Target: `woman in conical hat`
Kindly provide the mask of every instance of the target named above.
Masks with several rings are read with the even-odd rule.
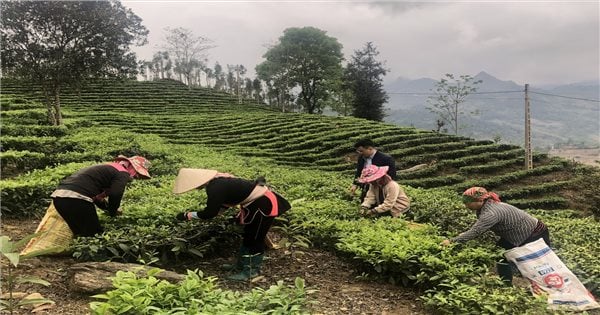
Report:
[[[143,157],[139,156],[128,157],[120,155],[112,163],[100,164],[84,168],[66,178],[60,182],[57,188],[51,195],[54,206],[67,223],[75,236],[90,236],[104,232],[97,215],[95,205],[104,210],[113,217],[121,212],[120,204],[127,184],[134,178],[150,178],[149,172],[150,162]]]
[[[371,165],[364,168],[358,181],[364,184],[369,184],[369,188],[367,192],[364,200],[361,205],[361,213],[365,216],[373,216],[388,213],[393,217],[398,217],[409,210],[410,202],[404,191],[397,182],[396,182],[387,174],[388,166],[381,166]]]
[[[179,194],[196,189],[205,188],[207,196],[206,207],[201,212],[188,211],[177,214],[177,219],[186,221],[194,219],[209,219],[218,215],[221,210],[236,206],[240,208],[238,216],[239,223],[244,225],[243,242],[239,252],[237,263],[225,267],[240,272],[229,277],[229,279],[243,281],[258,276],[265,249],[265,238],[275,218],[291,208],[289,202],[266,186],[264,179],[253,181],[238,178],[226,173],[221,173],[215,170],[183,168],[179,172],[175,180],[173,192]]]

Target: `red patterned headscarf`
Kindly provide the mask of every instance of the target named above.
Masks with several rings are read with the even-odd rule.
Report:
[[[488,192],[485,188],[481,187],[471,187],[464,192],[462,196],[463,196],[463,202],[466,203],[484,201],[490,198],[494,202],[500,202],[500,198],[496,193],[492,192]]]

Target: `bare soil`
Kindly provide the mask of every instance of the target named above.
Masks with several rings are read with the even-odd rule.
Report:
[[[218,267],[232,258],[227,255],[213,257],[196,263],[190,262],[174,268],[181,272],[186,268],[202,270],[206,276],[214,276],[219,278],[218,283],[220,287],[238,291],[247,291],[257,286],[266,288],[280,280],[292,285],[296,277],[304,277],[307,289],[313,289],[318,291],[309,295],[309,300],[315,302],[310,306],[311,314],[378,314],[385,315],[426,314],[417,300],[418,294],[409,289],[370,280],[362,280],[349,262],[343,260],[328,252],[316,249],[306,250],[304,254],[294,257],[284,249],[267,251],[260,277],[251,282],[237,282],[226,280],[228,274]],[[90,314],[89,303],[95,299],[88,296],[72,293],[65,283],[67,269],[77,261],[69,257],[37,257],[22,262],[17,269],[16,274],[41,277],[52,284],[48,287],[37,285],[19,285],[15,291],[31,293],[37,292],[56,303],[52,308],[35,314],[75,314],[73,315]],[[38,222],[34,220],[25,220],[3,219],[1,234],[10,236],[14,241],[34,232]],[[6,261],[2,261],[2,277],[6,271]],[[30,310],[21,310],[15,314],[31,314]],[[2,293],[6,293],[6,283],[2,280]]]

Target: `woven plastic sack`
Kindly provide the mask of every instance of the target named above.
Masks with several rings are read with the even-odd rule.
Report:
[[[52,203],[51,203],[39,225],[35,233],[40,235],[30,240],[23,250],[21,251],[20,255],[24,255],[39,251],[50,252],[53,254],[57,254],[64,253],[68,248],[74,236],[67,223],[57,211]]]
[[[529,280],[531,284],[531,290],[534,295],[546,293],[548,296],[549,309],[554,309],[573,310],[580,311],[600,308],[592,295],[579,280],[547,245],[542,238],[535,241],[509,250],[504,253],[505,257],[516,265],[523,276]]]

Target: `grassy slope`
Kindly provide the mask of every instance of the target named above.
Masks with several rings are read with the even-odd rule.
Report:
[[[190,89],[174,81],[154,82],[138,82],[130,81],[119,83],[106,81],[89,86],[80,92],[62,95],[63,106],[71,112],[68,117],[86,119],[96,125],[119,128],[141,133],[157,134],[171,143],[206,145],[247,156],[258,156],[273,159],[274,163],[301,168],[314,168],[341,172],[351,178],[355,158],[351,143],[362,137],[370,137],[386,152],[395,157],[399,169],[406,169],[417,165],[428,164],[417,172],[399,173],[399,183],[416,187],[448,187],[458,192],[472,185],[484,186],[499,192],[505,200],[524,208],[576,208],[585,210],[588,205],[572,200],[576,190],[574,180],[577,167],[567,161],[538,154],[534,156],[534,170],[523,171],[523,150],[516,146],[496,144],[491,141],[480,141],[347,117],[328,117],[315,115],[280,113],[266,107],[247,102],[239,105],[231,95],[206,89]],[[5,80],[2,93],[23,93],[29,98],[39,98],[39,94],[30,93],[36,89]],[[10,134],[10,126],[5,126],[2,134]]]

